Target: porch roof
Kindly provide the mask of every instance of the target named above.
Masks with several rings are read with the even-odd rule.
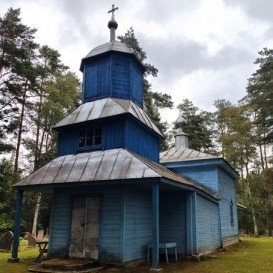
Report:
[[[163,166],[134,153],[121,148],[120,149],[116,149],[75,154],[62,156],[55,159],[49,163],[18,182],[13,186],[24,188],[24,187],[44,185],[52,186],[57,184],[68,185],[68,183],[75,183],[99,181],[105,181],[118,180],[127,181],[139,179],[145,179],[164,178],[177,183],[185,185],[191,188],[196,189],[215,198],[216,197],[213,192],[194,181],[189,178],[178,175]]]

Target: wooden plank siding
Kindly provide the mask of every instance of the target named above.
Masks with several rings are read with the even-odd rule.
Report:
[[[71,210],[72,206],[71,199],[70,195],[66,192],[62,192],[58,191],[60,192],[55,192],[53,206],[54,204],[52,215],[50,233],[49,256],[64,257],[68,255],[69,247],[70,236],[71,216]]]
[[[163,165],[169,168],[176,173],[186,176],[194,180],[199,182],[201,184],[212,189],[213,190],[218,191],[217,172],[215,167],[209,166],[191,166],[187,165],[181,166],[185,162],[181,162],[177,167],[172,167],[168,166],[172,164],[168,163],[164,163]]]
[[[206,253],[216,249],[221,246],[221,239],[220,228],[218,208],[218,204],[214,203],[207,199],[206,199],[198,194],[196,196],[196,238],[197,252],[198,254],[202,253]]]
[[[159,162],[159,138],[156,136],[150,133],[139,125],[135,123],[132,120],[128,119],[126,121],[126,126],[125,147],[129,150],[135,152],[157,163]]]
[[[104,58],[94,61],[85,65],[84,78],[84,88],[83,93],[84,103],[88,101],[103,97],[103,96],[111,94],[110,93],[110,59],[104,57]]]
[[[139,154],[158,163],[159,157],[159,137],[149,133],[149,131],[140,125],[135,123],[131,118],[123,116],[124,117],[108,118],[103,121],[91,121],[86,123],[82,123],[69,129],[64,128],[59,131],[58,140],[58,156],[60,156],[82,152],[86,152],[98,150],[106,150],[120,148],[124,148]],[[97,127],[102,128],[102,145],[98,146],[90,147],[78,148],[79,131],[87,129]]]
[[[112,83],[112,93],[113,97],[119,97],[117,98],[127,99],[129,98],[130,90],[130,60],[128,57],[122,56],[113,56],[112,59],[112,75],[111,79]]]
[[[136,63],[135,61],[131,61],[131,72],[130,76],[131,86],[130,84],[132,100],[136,103],[142,108],[143,108],[143,74],[139,67]]]
[[[126,54],[115,53],[113,52],[105,56],[101,56],[87,62],[84,66],[83,93],[82,97],[83,99],[83,103],[106,97],[111,97],[131,100],[143,109],[143,71],[132,57]]]
[[[235,191],[236,191],[235,187],[235,183],[234,179],[229,176],[226,172],[219,168],[218,169],[219,190],[220,202],[219,201],[220,209],[220,213],[222,230],[223,242],[224,247],[233,243],[238,242],[238,222],[237,211],[236,198]],[[231,199],[233,204],[233,224],[231,221],[231,216],[230,209]]]
[[[147,189],[136,189],[138,188],[131,189],[127,188],[125,196],[124,230],[123,255],[123,262],[138,259],[145,258],[147,254],[147,245],[151,242],[152,234],[152,211],[151,191]]]
[[[173,242],[177,242],[177,250],[179,254],[184,255],[186,254],[186,194],[180,191],[176,192],[161,192],[160,195],[160,234],[160,243]],[[169,252],[174,254],[171,249]]]
[[[123,195],[123,191],[116,190],[112,189],[113,190],[104,192],[102,202],[101,213],[100,248],[100,260],[107,262],[122,262],[121,252],[122,230],[123,230],[122,223],[122,219]]]

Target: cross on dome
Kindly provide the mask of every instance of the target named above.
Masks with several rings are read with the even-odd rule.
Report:
[[[118,25],[116,21],[115,22],[115,17],[114,13],[118,8],[119,7],[115,7],[113,3],[112,8],[112,9],[108,11],[108,13],[112,13],[112,15],[111,19],[108,23],[108,27],[110,30],[110,42],[114,42],[115,40],[115,30],[117,29]]]
[[[110,19],[114,20],[115,18],[114,12],[119,8],[114,6],[116,5],[113,4],[112,7],[112,9],[108,11],[108,13],[112,13],[112,18]]]

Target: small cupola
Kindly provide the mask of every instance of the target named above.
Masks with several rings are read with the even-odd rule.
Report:
[[[107,13],[112,13],[111,19],[108,23],[108,27],[110,30],[110,42],[96,47],[89,52],[86,57],[82,59],[80,69],[83,73],[83,86],[82,99],[83,103],[94,101],[99,99],[110,98],[123,99],[132,101],[140,107],[143,108],[143,77],[145,69],[143,65],[131,49],[125,44],[115,40],[118,24],[116,21],[114,12],[119,8],[112,5],[112,9]]]
[[[178,128],[177,130],[177,134],[175,136],[175,148],[178,149],[184,149],[188,148],[188,136],[187,134],[183,132],[182,128],[184,120],[185,119],[181,116],[179,116],[175,122],[176,127]]]

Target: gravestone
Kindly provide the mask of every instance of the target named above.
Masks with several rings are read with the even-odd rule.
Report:
[[[29,232],[25,232],[24,237],[25,240],[28,240],[28,237],[32,234]]]
[[[28,241],[28,247],[35,247],[36,243],[36,237],[32,235],[30,235],[30,237],[29,235],[27,239]]]
[[[37,236],[36,240],[39,241],[43,241],[44,235],[44,230],[39,230],[37,234]]]
[[[13,233],[10,231],[9,231],[5,232],[5,233],[1,235],[0,240],[0,249],[1,249],[5,250],[10,251],[11,249],[13,238]]]

